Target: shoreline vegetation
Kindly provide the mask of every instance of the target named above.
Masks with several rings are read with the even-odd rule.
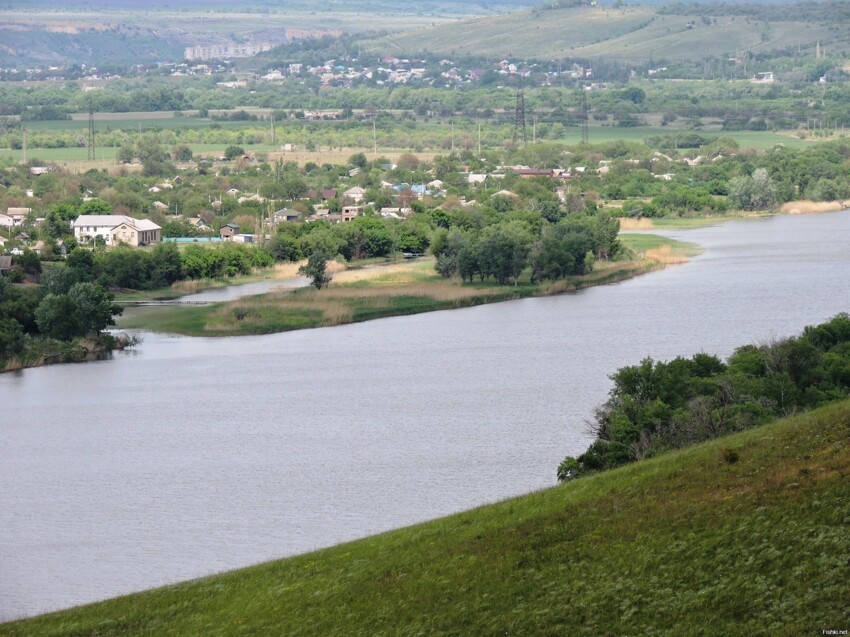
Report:
[[[102,359],[115,351],[119,351],[138,344],[138,338],[122,333],[113,334],[104,333],[94,337],[77,338],[70,342],[51,339],[43,340],[36,350],[23,357],[15,356],[6,361],[0,373],[19,371],[25,369],[60,363],[76,363]]]
[[[310,553],[0,625],[3,637],[31,635],[209,635],[283,634],[294,635],[489,634],[637,634],[678,635],[704,631],[732,636],[774,633],[803,634],[815,627],[840,626],[845,619],[847,521],[850,492],[843,449],[850,443],[850,401],[845,401],[534,493]]]
[[[621,281],[674,264],[682,263],[702,251],[697,245],[653,235],[619,235],[631,258],[623,260],[597,263],[592,272],[553,282],[532,283],[524,276],[514,285],[498,285],[493,281],[462,283],[458,277],[444,279],[434,269],[434,258],[427,258],[370,268],[346,269],[344,265],[333,261],[334,281],[322,290],[305,287],[247,297],[227,302],[191,307],[169,306],[150,308],[119,320],[118,328],[169,332],[190,336],[224,336],[253,335],[346,324],[387,317],[458,308],[538,296],[548,296]]]

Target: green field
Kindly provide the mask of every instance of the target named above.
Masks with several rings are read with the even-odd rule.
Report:
[[[663,236],[648,234],[621,233],[618,237],[626,248],[637,253],[644,253],[648,250],[655,250],[659,249],[663,246],[669,246],[672,254],[687,257],[695,256],[702,253],[703,249],[698,244],[674,240]]]
[[[160,118],[98,120],[96,115],[96,130],[121,130],[136,132],[141,121],[143,129],[183,130],[195,128],[208,128],[213,122],[207,119],[191,117],[175,118],[169,113],[146,115],[164,115]],[[744,131],[707,131],[700,132],[707,137],[728,137],[737,141],[741,148],[768,149],[780,144],[790,147],[800,147],[816,143],[817,139],[804,141],[789,131],[783,133]],[[647,126],[628,128],[593,125],[589,127],[589,141],[593,144],[622,140],[642,143],[649,137],[672,134],[677,129]],[[309,122],[296,133],[282,126],[278,130],[278,139],[301,142],[304,135],[313,136],[321,148],[334,141],[334,128],[338,123],[330,121]],[[87,160],[87,149],[83,147],[39,148],[29,145],[28,159],[68,162]],[[87,122],[67,120],[46,122],[29,122],[26,127],[32,131],[83,131],[87,126]],[[444,136],[450,135],[451,127],[450,122],[441,120],[421,123],[407,132],[414,136],[421,130],[422,134],[441,142]],[[194,152],[206,155],[221,155],[229,143],[188,143]],[[483,147],[488,148],[486,141],[489,130],[498,131],[490,137],[502,139],[508,129],[505,124],[483,123],[482,130],[485,140]],[[578,144],[581,139],[580,127],[567,126],[563,137],[552,143]],[[266,129],[263,122],[220,122],[223,129]],[[280,144],[255,144],[239,143],[249,152],[266,152],[280,150]],[[97,150],[97,161],[112,162],[118,148],[100,146]],[[22,159],[21,150],[0,149],[0,158]],[[410,147],[392,149],[381,143],[379,152],[397,151],[410,152]],[[462,122],[455,130],[459,136],[465,133]],[[382,141],[394,139],[392,133],[382,134]],[[430,151],[449,152],[441,149],[423,147]],[[351,131],[347,130],[341,134],[351,137]],[[348,146],[359,150],[365,146]],[[475,133],[470,123],[470,134]],[[364,124],[363,130],[370,128]]]
[[[732,55],[739,51],[769,53],[777,49],[796,47],[813,48],[816,42],[830,42],[837,46],[846,46],[850,32],[847,24],[826,24],[793,20],[777,11],[777,18],[768,22],[749,21],[744,16],[726,15],[705,23],[697,15],[663,15],[648,7],[625,7],[618,9],[601,6],[589,7],[527,10],[504,16],[486,17],[421,29],[408,33],[387,36],[369,41],[366,46],[372,52],[387,51],[409,54],[423,50],[443,55],[500,56],[541,59],[584,58],[601,58],[622,60],[637,63],[654,59],[693,60]]]
[[[846,628],[850,581],[847,577],[847,548],[850,544],[850,485],[847,456],[850,446],[850,401],[512,500],[313,553],[1,626],[0,636],[49,635],[53,637],[195,635],[379,636],[414,635],[655,635],[661,637],[687,635],[807,635]]]

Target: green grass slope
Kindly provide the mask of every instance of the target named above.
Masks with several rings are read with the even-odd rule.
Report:
[[[719,440],[530,495],[319,552],[24,621],[0,626],[0,635],[182,635],[678,635],[804,635],[848,628],[850,515],[850,400]]]
[[[738,51],[766,52],[786,48],[812,47],[817,42],[847,42],[850,31],[847,26],[815,21],[802,21],[777,9],[776,18],[770,21],[749,20],[743,15],[725,15],[705,23],[696,15],[657,14],[655,9],[647,7],[625,7],[618,9],[600,6],[591,7],[525,10],[501,16],[480,18],[380,38],[366,43],[366,49],[376,52],[412,53],[426,51],[442,55],[509,56],[540,59],[577,58],[603,58],[642,62],[650,59],[693,60],[734,54]]]
[[[527,10],[500,16],[475,19],[385,37],[365,43],[366,49],[375,52],[405,52],[428,51],[446,55],[464,54],[469,55],[541,57],[566,57],[572,54],[571,47],[589,45],[634,32],[654,17],[654,10],[640,7],[619,10],[591,7],[550,10]]]

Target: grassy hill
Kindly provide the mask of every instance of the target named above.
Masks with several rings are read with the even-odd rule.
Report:
[[[426,51],[441,55],[506,56],[541,59],[582,58],[605,58],[641,62],[651,59],[698,60],[708,57],[724,56],[747,50],[753,53],[769,53],[779,49],[811,49],[818,41],[832,49],[846,48],[850,39],[850,25],[830,23],[818,15],[815,19],[803,20],[777,7],[771,20],[763,20],[744,15],[709,16],[684,13],[663,13],[652,7],[625,7],[618,9],[599,6],[524,10],[507,15],[473,19],[375,39],[365,45],[368,50],[376,52],[412,53]]]
[[[847,601],[850,590],[847,555],[850,538],[850,400],[810,413],[555,488],[427,523],[298,557],[113,600],[0,627],[0,636],[40,635],[346,635],[801,635],[848,628]]]

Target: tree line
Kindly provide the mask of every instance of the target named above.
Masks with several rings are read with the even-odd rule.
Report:
[[[595,439],[586,452],[576,457],[567,457],[556,470],[559,480],[568,480],[760,425],[798,411],[811,409],[850,396],[850,315],[843,313],[820,325],[806,327],[799,336],[740,347],[724,362],[717,357],[703,353],[666,362],[646,358],[638,364],[621,368],[611,376],[614,384],[607,401],[597,410],[592,423]]]

